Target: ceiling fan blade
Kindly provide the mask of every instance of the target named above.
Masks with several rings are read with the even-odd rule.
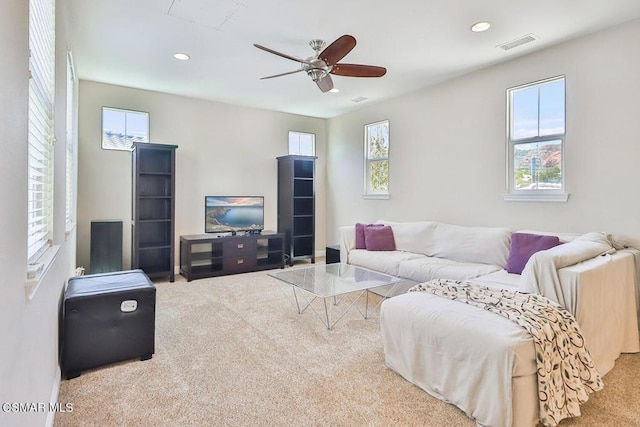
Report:
[[[337,39],[327,47],[320,53],[318,57],[322,60],[329,65],[335,64],[349,53],[356,45],[356,41],[354,37],[350,35],[343,35]]]
[[[264,79],[269,79],[273,78],[287,75],[297,73],[305,70],[301,69],[298,69],[298,70],[287,72],[269,76],[264,77],[260,78],[261,80]]]
[[[307,64],[311,64],[308,61],[304,59],[298,58],[285,54],[257,44],[254,44],[255,47],[265,51],[279,56],[288,59],[301,63]]]
[[[334,86],[331,78],[329,74],[327,74],[327,75],[318,81],[317,82],[318,87],[319,87],[322,92],[327,92],[331,90]]]
[[[367,65],[355,64],[347,64],[339,63],[334,65],[332,70],[329,73],[342,76],[359,77],[381,77],[385,75],[387,70],[383,67]]]

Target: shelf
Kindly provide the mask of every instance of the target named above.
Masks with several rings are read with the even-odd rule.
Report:
[[[135,178],[137,178],[135,183],[138,189],[138,197],[172,197],[173,180],[171,175],[167,174],[140,174]]]
[[[191,269],[192,274],[197,275],[206,275],[210,273],[217,273],[223,271],[223,268],[222,264],[210,264],[212,265],[202,266],[193,266]]]
[[[137,173],[141,176],[167,176],[171,177],[173,173],[169,172],[161,172],[145,171],[141,171]]]
[[[139,250],[162,249],[165,248],[170,248],[172,243],[168,242],[151,242],[149,243],[143,243],[139,244]]]
[[[191,256],[192,261],[201,260],[207,260],[222,259],[222,251],[216,251],[214,252],[193,252]]]
[[[172,198],[155,196],[151,197],[146,196],[139,199],[138,210],[138,215],[139,221],[153,221],[151,220],[159,221],[163,220],[168,221],[172,221]]]
[[[138,173],[151,174],[165,174],[172,175],[174,162],[173,157],[174,152],[173,151],[172,146],[156,146],[157,149],[151,146],[142,146],[139,150],[141,155],[139,161]],[[137,145],[135,149],[139,149]]]
[[[307,160],[297,159],[293,161],[294,169],[293,174],[294,178],[303,178],[314,179],[314,160]]]
[[[294,190],[293,197],[299,197],[303,196],[308,197],[314,197],[314,180],[306,180],[294,179]]]

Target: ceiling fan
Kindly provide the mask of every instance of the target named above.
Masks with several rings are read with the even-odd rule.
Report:
[[[343,35],[337,39],[323,50],[325,43],[323,40],[315,39],[310,41],[310,45],[316,54],[306,59],[297,58],[268,48],[254,43],[255,47],[265,51],[300,63],[302,67],[297,70],[269,76],[260,79],[268,79],[287,75],[305,71],[319,87],[322,92],[326,92],[330,90],[334,87],[330,74],[352,77],[383,77],[386,73],[386,68],[377,66],[356,64],[338,63],[356,46],[356,41],[354,37],[350,35]]]

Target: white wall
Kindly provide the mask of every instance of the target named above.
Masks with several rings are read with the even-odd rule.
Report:
[[[503,226],[543,230],[581,232],[596,230],[625,234],[640,240],[640,198],[638,192],[640,153],[640,57],[637,53],[640,45],[640,19],[615,28],[588,36],[470,74],[454,80],[329,120],[328,128],[327,191],[327,241],[338,242],[337,227],[381,218],[399,220],[434,220],[466,225]],[[505,191],[505,90],[510,87],[562,74],[566,75],[566,188],[571,195],[567,203],[504,202],[502,196]],[[363,200],[363,124],[390,119],[390,200]]]
[[[176,154],[176,262],[177,264],[179,235],[204,233],[204,195],[263,195],[265,199],[265,230],[277,230],[277,157],[288,153],[288,130],[316,133],[317,170],[318,182],[316,190],[316,250],[323,250],[325,245],[325,172],[326,120],[211,102],[189,98],[87,81],[82,81],[80,87],[79,138],[79,179],[78,264],[89,268],[90,238],[90,221],[100,219],[123,219],[124,237],[124,268],[129,268],[131,249],[131,158],[130,152],[105,150],[101,149],[101,110],[105,106],[150,112],[150,138],[152,142],[179,145]]]
[[[6,0],[1,3],[0,49],[3,53],[3,62],[0,73],[0,144],[3,153],[0,157],[0,198],[3,207],[0,211],[0,265],[3,280],[0,284],[0,386],[0,403],[28,402],[47,404],[56,397],[60,376],[58,364],[58,318],[62,292],[66,279],[70,276],[75,260],[75,231],[65,237],[65,182],[64,178],[65,162],[65,96],[60,97],[56,107],[57,116],[55,123],[57,142],[55,150],[54,207],[54,243],[61,247],[50,269],[41,282],[32,300],[26,299],[25,290],[27,256],[27,196],[28,74],[28,2],[23,0]],[[66,93],[65,74],[66,27],[64,22],[65,8],[62,3],[58,8],[56,53],[58,57],[56,65],[57,81],[56,90]],[[42,412],[16,413],[0,411],[0,426],[40,426],[53,419],[53,413]]]

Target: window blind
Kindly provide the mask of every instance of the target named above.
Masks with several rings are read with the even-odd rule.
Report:
[[[53,123],[54,95],[55,23],[54,0],[29,0],[29,47],[30,51],[29,64],[30,77],[29,82],[29,123],[28,146],[28,207],[27,211],[28,229],[28,258],[31,263],[44,252],[50,244],[52,226],[53,172],[53,144],[54,140]]]

